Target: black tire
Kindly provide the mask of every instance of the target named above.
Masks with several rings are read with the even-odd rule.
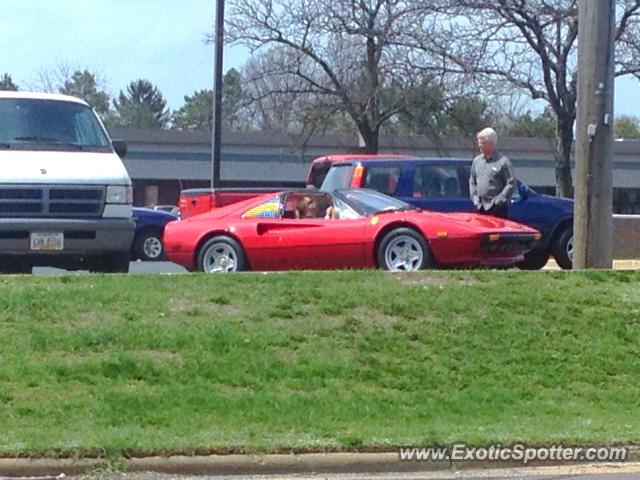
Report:
[[[150,229],[137,233],[132,244],[133,255],[134,259],[139,259],[143,261],[160,261],[166,259],[165,251],[162,241],[162,234],[160,230]]]
[[[20,258],[0,258],[0,273],[5,274],[28,274],[32,273],[33,266],[31,263]]]
[[[431,253],[426,241],[422,235],[410,228],[397,228],[386,233],[379,243],[376,254],[377,263],[380,268],[390,271],[416,271],[421,269],[433,267],[433,261]],[[401,258],[405,254],[409,254],[410,258]]]
[[[232,238],[225,236],[216,236],[205,242],[198,252],[197,265],[198,270],[209,273],[228,273],[242,271],[247,269],[247,261],[243,250],[240,244]]]
[[[106,254],[89,261],[89,270],[94,272],[105,273],[129,273],[129,265],[130,257],[128,252],[116,252],[118,253]]]
[[[566,227],[556,234],[552,243],[552,253],[556,261],[561,268],[567,270],[572,269],[573,243],[573,230],[571,226]]]
[[[529,252],[524,256],[524,260],[517,264],[517,267],[522,270],[537,270],[541,269],[545,266],[549,259],[551,254],[547,249],[536,249]]]

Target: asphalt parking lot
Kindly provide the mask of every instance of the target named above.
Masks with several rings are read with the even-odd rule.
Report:
[[[172,262],[148,262],[136,261],[130,263],[130,274],[168,273],[189,273],[186,269]],[[640,269],[640,260],[614,260],[614,270],[635,270]],[[89,274],[85,271],[69,272],[61,269],[41,267],[36,267],[33,271],[34,274],[41,275],[52,275],[69,273],[76,274]],[[543,270],[561,270],[555,262],[556,261],[550,260]]]
[[[613,270],[633,270],[640,269],[640,260],[613,260]],[[555,261],[551,259],[544,268],[544,270],[560,270],[560,268]]]
[[[183,267],[171,262],[149,262],[135,261],[130,263],[129,274],[136,274],[161,273],[188,273],[188,271]],[[67,272],[66,270],[46,267],[35,267],[32,273],[39,275],[79,274],[88,274],[88,271],[77,271]]]

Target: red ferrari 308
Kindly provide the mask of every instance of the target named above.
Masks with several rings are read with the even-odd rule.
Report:
[[[393,271],[414,271],[425,268],[451,266],[506,266],[516,264],[541,236],[538,231],[515,222],[485,215],[462,213],[440,213],[419,210],[403,202],[371,190],[361,189],[346,189],[328,193],[309,190],[284,192],[260,196],[203,214],[167,224],[164,233],[164,245],[169,259],[191,270],[196,269],[207,272],[229,272],[245,270],[338,269],[382,268]]]

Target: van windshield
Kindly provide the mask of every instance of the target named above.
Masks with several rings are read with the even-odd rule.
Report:
[[[21,149],[37,149],[80,150],[91,149],[101,151],[111,151],[111,146],[107,136],[92,110],[88,107],[79,103],[42,99],[4,98],[0,100],[0,148]]]
[[[343,165],[333,165],[325,177],[320,188],[323,191],[332,192],[338,189],[350,188],[353,173],[355,166],[350,164],[345,164]]]

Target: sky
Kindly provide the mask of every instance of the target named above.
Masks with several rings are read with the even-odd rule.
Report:
[[[192,95],[195,91],[212,88],[213,79],[213,45],[204,44],[205,35],[213,30],[215,15],[215,0],[0,0],[0,40],[3,46],[0,50],[0,74],[9,73],[19,88],[33,90],[43,85],[41,78],[45,73],[54,79],[64,67],[71,71],[87,69],[96,74],[109,94],[114,97],[132,81],[146,78],[159,88],[172,110],[182,106],[185,95]],[[640,116],[640,81],[629,77],[616,80],[614,114]],[[229,47],[224,52],[224,70],[241,67],[249,58],[248,50],[240,47]]]
[[[204,44],[205,35],[213,30],[215,15],[215,0],[0,0],[1,13],[0,18],[0,74],[9,73],[19,88],[34,89],[41,85],[40,78],[44,71],[54,76],[63,67],[71,70],[86,69],[96,74],[111,95],[115,96],[132,81],[142,78],[149,80],[158,87],[172,109],[180,108],[186,95],[191,95],[194,91],[213,87],[213,45]],[[241,66],[249,58],[246,49],[232,48],[225,51],[224,69]]]

